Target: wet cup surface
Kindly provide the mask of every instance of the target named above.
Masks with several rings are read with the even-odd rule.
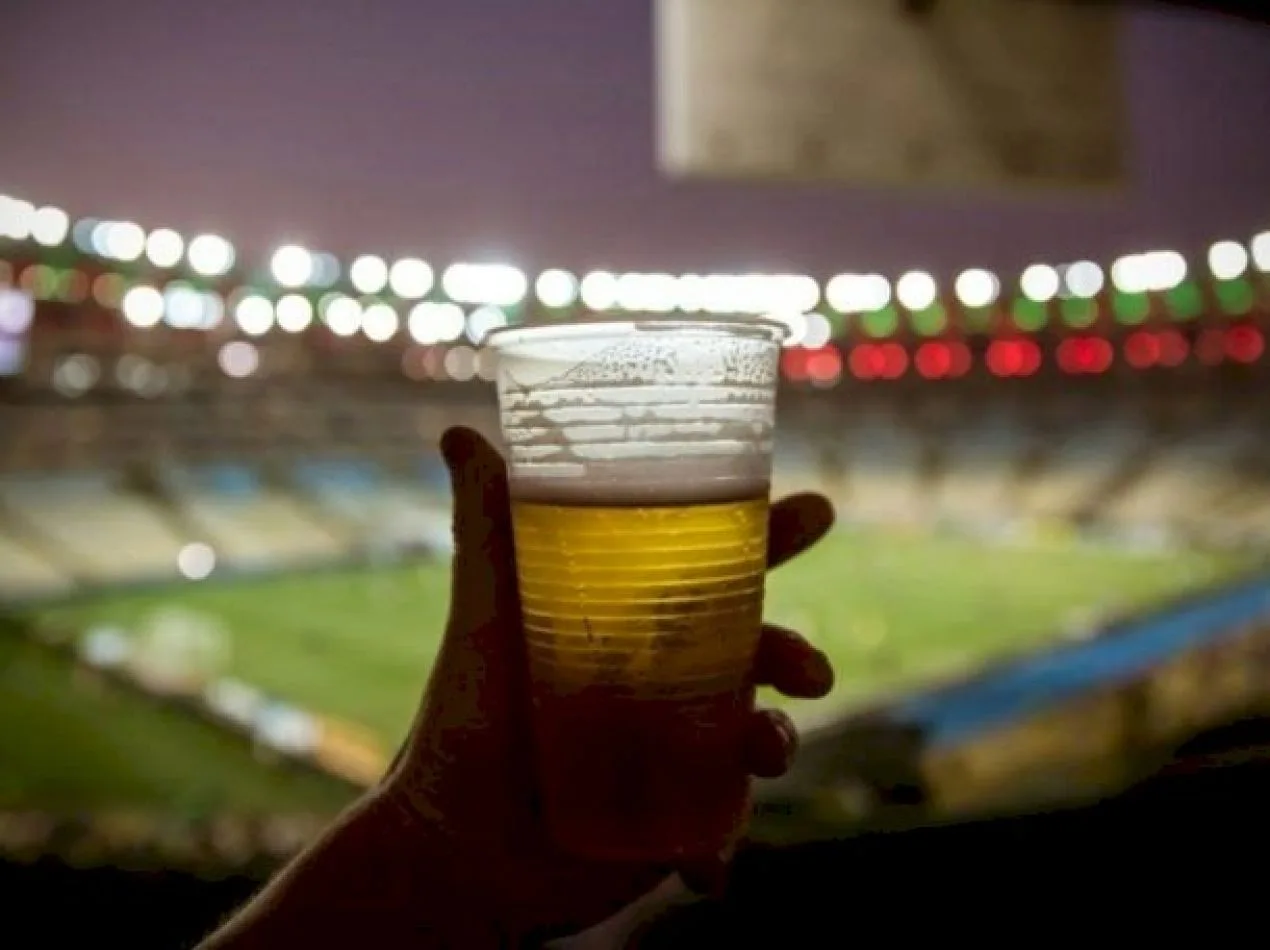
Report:
[[[686,322],[659,320],[565,324],[496,332],[487,344],[497,353],[500,416],[509,458],[516,554],[532,685],[534,730],[543,800],[551,833],[561,846],[577,854],[614,859],[661,860],[718,852],[744,821],[748,796],[743,730],[752,699],[749,680],[761,622],[777,372],[782,327],[756,321]]]

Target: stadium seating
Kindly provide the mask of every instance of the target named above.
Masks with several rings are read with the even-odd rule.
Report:
[[[845,512],[849,517],[868,522],[916,523],[925,517],[927,505],[922,482],[922,446],[918,435],[909,429],[904,418],[875,411],[859,416],[844,434],[842,449],[847,459],[847,484]]]
[[[18,541],[0,536],[0,601],[30,596],[49,595],[65,592],[73,585],[70,578],[61,570],[26,548]]]
[[[90,473],[71,475],[7,478],[0,486],[0,502],[10,517],[44,541],[46,546],[60,553],[73,574],[94,583],[177,577],[178,554],[186,541],[150,500],[126,490],[118,478],[103,474]]]
[[[1113,480],[1129,460],[1146,448],[1150,441],[1145,429],[1130,418],[1115,416],[1088,425],[1082,424],[1059,434],[1045,451],[1043,460],[1019,494],[1019,502],[1024,512],[1034,517],[1051,518],[1070,518],[1099,497],[1100,491]]]
[[[1030,446],[1031,437],[1022,420],[1012,413],[1000,411],[970,418],[941,432],[942,455],[942,471],[932,490],[932,502],[939,516],[945,519],[980,521],[999,518],[1013,508],[1019,467]]]
[[[165,466],[161,473],[162,482],[185,518],[215,550],[219,560],[240,568],[255,568],[327,561],[348,553],[350,541],[306,512],[295,498],[265,484],[254,470],[243,465],[220,463],[197,467]]]

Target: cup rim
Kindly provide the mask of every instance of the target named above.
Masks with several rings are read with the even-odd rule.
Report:
[[[773,343],[782,343],[790,334],[790,328],[778,319],[767,317],[711,317],[703,319],[663,318],[623,318],[607,317],[528,325],[500,327],[488,332],[480,348],[499,351],[522,344],[584,339],[600,336],[615,336],[620,332],[659,331],[726,331],[732,335],[764,338]]]

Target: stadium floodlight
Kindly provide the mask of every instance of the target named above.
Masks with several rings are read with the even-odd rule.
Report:
[[[1023,271],[1020,280],[1020,288],[1025,297],[1036,303],[1046,303],[1053,299],[1059,292],[1061,284],[1060,276],[1055,268],[1049,265],[1036,263],[1029,266]]]
[[[30,235],[37,242],[44,246],[53,247],[60,245],[66,240],[70,229],[70,218],[64,210],[53,206],[44,206],[33,212],[30,221]]]
[[[349,269],[349,279],[353,286],[359,293],[371,295],[380,293],[388,284],[389,274],[388,264],[381,258],[374,255],[362,255],[355,259]]]
[[[400,327],[400,321],[396,310],[391,306],[385,303],[375,303],[366,308],[361,318],[361,328],[366,337],[374,342],[385,342],[391,339],[398,331]]]
[[[292,244],[279,247],[272,256],[270,267],[275,281],[280,285],[287,288],[295,288],[302,287],[311,280],[314,274],[315,266],[313,255],[304,247]]]
[[[938,288],[934,277],[926,272],[914,270],[903,274],[896,283],[895,294],[899,303],[911,312],[922,311],[933,305],[938,298]]]
[[[1227,240],[1214,243],[1210,248],[1208,254],[1208,262],[1209,268],[1214,277],[1219,280],[1233,280],[1242,276],[1248,269],[1250,258],[1248,250],[1241,244],[1235,241]]]
[[[333,334],[340,337],[351,337],[361,328],[362,314],[362,308],[358,301],[348,297],[338,297],[328,305],[324,314],[324,320],[329,331]]]
[[[606,271],[593,271],[584,276],[580,285],[580,295],[583,305],[588,309],[594,311],[606,311],[611,309],[617,304],[618,292],[618,278],[613,273]]]
[[[200,234],[190,241],[187,250],[187,256],[191,267],[199,274],[210,277],[223,275],[231,270],[235,261],[235,252],[232,244],[224,238],[214,234]]]
[[[883,275],[874,273],[866,274],[844,273],[834,276],[827,284],[825,290],[825,299],[833,309],[844,314],[873,312],[888,306],[892,296],[891,284]]]
[[[249,294],[237,302],[234,311],[235,320],[242,331],[251,336],[262,336],[271,329],[275,322],[274,306],[270,300],[258,294]]]
[[[1253,237],[1250,243],[1251,254],[1254,264],[1258,270],[1264,273],[1270,273],[1270,231],[1259,234]]]
[[[173,267],[179,263],[185,251],[184,241],[180,234],[170,228],[160,228],[153,231],[147,236],[145,246],[145,254],[148,260],[156,267],[167,268]]]
[[[1062,270],[1062,292],[1071,297],[1079,299],[1092,299],[1100,293],[1105,285],[1105,277],[1102,267],[1091,261],[1076,261]]]
[[[256,347],[247,341],[236,340],[225,343],[218,352],[218,364],[223,372],[231,378],[244,378],[256,372],[259,367],[259,353]]]
[[[0,194],[0,238],[7,238],[19,241],[26,240],[31,234],[32,221],[35,214],[35,207],[29,202]]]
[[[505,312],[499,308],[491,305],[486,305],[476,309],[467,317],[466,326],[466,336],[474,345],[480,345],[490,332],[508,325],[508,318]]]
[[[135,327],[146,328],[155,326],[164,318],[165,302],[162,292],[151,286],[139,285],[129,289],[122,298],[121,307],[125,320]]]
[[[658,273],[626,273],[618,277],[617,292],[617,305],[620,309],[639,312],[669,312],[675,309],[677,301],[677,279],[672,274]]]
[[[542,271],[535,283],[535,293],[540,303],[550,308],[561,308],[573,305],[578,300],[579,288],[578,279],[571,273],[565,270],[555,268]]]
[[[445,372],[452,380],[460,382],[470,381],[476,374],[476,351],[466,346],[456,346],[446,352],[443,365]]]
[[[295,333],[303,332],[311,323],[313,318],[313,308],[311,302],[301,294],[292,293],[285,295],[278,300],[275,306],[275,314],[278,327],[286,332]]]
[[[456,302],[468,304],[487,304],[506,307],[516,305],[522,302],[528,290],[528,282],[524,273],[516,267],[506,264],[457,263],[447,267],[442,276],[442,287],[446,295]]]
[[[102,255],[126,262],[136,261],[145,252],[146,232],[135,221],[108,222],[104,226],[104,244]]]
[[[202,542],[193,542],[183,546],[178,553],[177,560],[178,571],[187,579],[196,581],[206,579],[213,571],[216,565],[216,555],[212,547]]]
[[[432,267],[424,261],[417,258],[402,258],[392,265],[388,273],[388,284],[395,295],[403,299],[417,299],[425,296],[433,287],[435,279]]]
[[[963,271],[957,278],[954,288],[957,298],[962,305],[973,308],[987,307],[995,303],[999,297],[1000,281],[993,272],[981,268],[974,268]]]

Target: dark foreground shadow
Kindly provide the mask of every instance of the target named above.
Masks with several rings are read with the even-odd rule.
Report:
[[[740,855],[728,895],[721,901],[697,905],[649,930],[640,942],[647,947],[856,945],[938,933],[940,939],[1037,936],[1037,928],[1103,934],[1111,924],[1141,932],[1171,926],[1182,917],[1203,916],[1210,936],[1215,923],[1236,918],[1245,893],[1257,893],[1270,836],[1270,723],[1256,722],[1228,728],[1191,741],[1168,769],[1124,796],[1099,806],[1046,815],[860,837],[788,848],[753,848]],[[248,897],[261,882],[240,876],[211,881],[178,874],[75,869],[59,862],[0,866],[0,891],[6,911],[2,926],[17,946],[123,945],[134,949],[188,947]],[[0,946],[11,943],[0,931]]]

